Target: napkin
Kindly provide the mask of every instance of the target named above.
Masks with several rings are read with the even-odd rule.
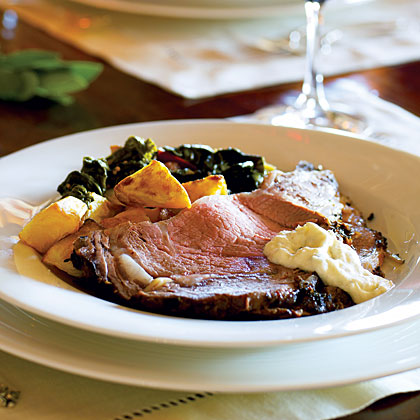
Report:
[[[279,14],[275,17],[255,19],[178,19],[137,15],[93,8],[63,0],[0,0],[0,7],[9,8],[7,38],[13,38],[13,12],[18,17],[91,54],[104,59],[121,70],[169,91],[187,98],[200,98],[299,80],[303,79],[304,59],[303,55],[268,53],[256,48],[261,40],[267,38],[274,39],[286,35],[293,29],[300,28],[304,23],[303,5],[295,11],[279,9]],[[324,48],[320,62],[322,73],[329,75],[406,62],[420,59],[420,3],[416,0],[389,0],[336,2],[332,0],[325,4],[325,29],[340,29],[342,37],[335,34],[336,41],[331,48]]]

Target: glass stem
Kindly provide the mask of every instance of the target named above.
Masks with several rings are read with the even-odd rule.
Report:
[[[301,93],[296,102],[296,107],[300,109],[306,108],[309,117],[316,117],[325,113],[329,108],[328,103],[325,97],[323,83],[323,78],[322,74],[318,73],[317,64],[317,60],[320,47],[320,31],[321,11],[322,1],[312,1],[308,0],[305,2],[306,24],[306,56],[304,80]]]

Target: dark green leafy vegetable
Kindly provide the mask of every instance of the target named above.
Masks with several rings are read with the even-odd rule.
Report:
[[[126,142],[124,146],[116,151],[106,158],[110,171],[107,181],[107,186],[110,188],[114,187],[118,182],[149,164],[151,160],[155,158],[157,153],[157,148],[154,142],[150,139],[145,140],[135,136],[131,136]]]
[[[84,89],[101,73],[103,67],[100,63],[79,61],[64,61],[54,52],[31,49],[6,54],[0,54],[0,99],[19,102],[26,101],[36,96],[45,98],[67,105],[73,103],[73,98],[69,95]]]
[[[80,184],[75,184],[71,187],[63,187],[61,192],[59,191],[63,198],[68,196],[72,196],[79,199],[85,203],[85,204],[89,205],[94,199],[91,192],[84,186]],[[70,177],[71,174],[69,174],[68,179],[72,182],[76,182],[77,178]],[[81,174],[75,171],[74,174]],[[84,182],[85,180],[80,181]]]
[[[104,195],[106,191],[106,183],[109,166],[105,159],[94,159],[90,157],[85,157],[83,160],[83,165],[81,171],[72,171],[58,187],[58,191],[63,197],[70,195],[74,196],[89,204],[92,200],[90,193],[93,192],[100,195]]]
[[[93,192],[100,195],[105,195],[107,188],[112,188],[122,179],[147,165],[156,156],[157,148],[154,142],[149,139],[145,140],[138,137],[132,136],[126,141],[125,145],[106,158],[95,159],[90,157],[83,158],[83,165],[81,171],[72,171],[58,187],[58,191],[63,197],[70,195],[80,199],[88,204],[93,200],[91,194]]]
[[[206,145],[190,144],[184,144],[175,148],[167,146],[162,149],[167,151],[183,159],[187,162],[191,164],[196,171],[203,172],[207,172],[212,168],[213,164],[213,158],[215,151],[211,147]]]
[[[260,156],[246,154],[237,149],[233,148],[222,149],[216,151],[209,146],[199,145],[183,145],[176,148],[168,147],[163,148],[163,150],[183,159],[195,166],[195,170],[190,167],[175,169],[170,172],[181,182],[185,182],[205,177],[209,175],[221,174],[225,177],[228,188],[231,193],[234,193],[254,190],[260,185],[266,173],[264,165],[264,158]]]
[[[208,146],[185,144],[175,148],[171,147],[165,147],[159,150],[151,139],[143,139],[132,135],[127,140],[124,146],[118,149],[106,158],[96,159],[89,157],[83,158],[83,165],[81,171],[72,171],[59,186],[57,191],[63,196],[73,195],[88,204],[92,201],[91,193],[105,195],[107,189],[112,188],[123,179],[146,166],[154,159],[160,160],[168,165],[173,175],[182,183],[212,175],[222,174],[225,178],[230,193],[251,191],[259,187],[266,173],[264,157],[246,154],[237,149],[231,148],[215,150]]]
[[[221,173],[225,177],[229,190],[233,193],[255,190],[261,184],[266,173],[264,165],[264,158],[260,156],[243,154],[239,149],[229,148],[216,151],[215,153],[214,160],[214,165],[216,173]]]
[[[108,163],[106,159],[94,159],[90,157],[85,157],[83,160],[83,164],[81,172],[92,177],[95,181],[100,191],[98,194],[104,195],[106,191],[107,187],[107,179],[108,173],[110,169]]]

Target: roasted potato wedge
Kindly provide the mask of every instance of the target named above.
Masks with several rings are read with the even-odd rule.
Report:
[[[222,175],[211,175],[204,178],[188,182],[182,184],[186,190],[190,198],[191,202],[193,202],[200,198],[204,196],[213,195],[227,195],[227,185],[225,179]]]
[[[52,245],[45,254],[42,259],[45,264],[53,266],[70,275],[76,277],[81,277],[83,272],[75,268],[69,259],[73,251],[73,244],[79,237],[88,234],[92,230],[96,229],[97,227],[96,223],[87,221],[79,230],[63,238]]]
[[[19,238],[25,243],[39,252],[43,254],[56,242],[66,236],[78,230],[82,223],[84,216],[87,211],[87,205],[80,200],[72,196],[68,196],[58,201],[53,203],[34,216],[34,218],[28,223],[27,223],[19,234]]]
[[[84,219],[91,219],[99,223],[102,219],[111,217],[115,215],[117,211],[122,209],[122,207],[110,202],[108,199],[102,196],[95,193],[91,193],[93,201],[89,203],[87,211],[84,216]]]
[[[42,260],[44,263],[49,265],[54,266],[72,276],[77,277],[82,277],[82,272],[74,267],[72,263],[69,259],[73,251],[73,244],[75,240],[79,237],[79,231],[63,238],[51,246],[45,254]]]
[[[170,172],[168,168],[162,163],[153,159],[150,164],[138,171],[120,181],[114,188],[115,195],[119,201],[129,206],[159,207],[162,208],[183,208],[191,206],[191,202],[186,190]]]
[[[272,164],[265,162],[264,165],[264,169],[268,172],[272,171],[276,169],[276,166],[272,165]]]
[[[110,203],[111,205],[122,208],[124,207],[124,204],[119,201],[115,194],[114,189],[110,189],[106,191],[105,196]]]

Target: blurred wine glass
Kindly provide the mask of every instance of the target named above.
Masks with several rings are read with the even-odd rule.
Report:
[[[306,30],[306,54],[304,78],[301,92],[292,106],[276,106],[263,109],[255,114],[257,119],[275,125],[283,125],[297,127],[315,127],[339,129],[359,134],[366,133],[369,128],[366,120],[353,109],[348,109],[345,104],[335,104],[331,106],[326,97],[324,91],[323,75],[319,71],[318,64],[320,44],[320,26],[322,22],[321,10],[326,0],[305,0]]]

